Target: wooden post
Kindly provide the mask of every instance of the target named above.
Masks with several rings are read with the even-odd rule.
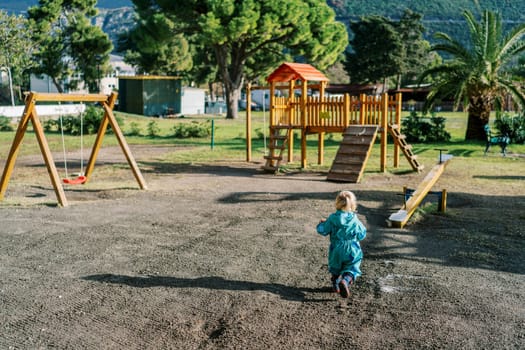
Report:
[[[289,125],[291,126],[295,119],[295,110],[293,104],[294,98],[295,92],[294,94],[295,88],[295,80],[290,80],[289,84],[288,107],[287,111],[289,119]],[[287,151],[288,156],[287,161],[292,162],[293,160],[294,146],[294,132],[292,126],[288,131],[288,153]]]
[[[106,124],[106,129],[108,122],[111,126],[112,130],[115,135],[133,173],[141,189],[147,189],[147,186],[138,166],[132,154],[121,130],[113,113],[113,109],[117,98],[117,93],[113,92],[109,97],[107,101],[102,103],[105,113],[103,120],[107,121],[101,124]],[[102,139],[106,130],[99,129],[100,138],[98,135],[86,170],[86,176],[89,181],[89,176],[93,170],[95,161],[99,151]]]
[[[325,133],[321,131],[318,135],[318,165],[322,165],[324,162],[324,139]],[[327,83],[326,81],[322,81],[321,83],[320,81],[320,89],[319,104],[321,108],[326,103],[325,94],[325,90]],[[319,113],[322,112],[320,108]]]
[[[251,83],[248,83],[246,87],[246,160],[247,162],[251,162],[252,158],[252,148],[251,125]]]
[[[43,128],[36,114],[36,109],[33,109],[33,111],[31,119],[33,126],[34,131],[38,141],[41,152],[44,158],[45,164],[47,168],[57,199],[60,205],[64,207],[68,206],[68,204],[63,188],[60,177],[56,168],[49,146],[45,137]]]
[[[321,81],[320,84],[320,92],[319,90],[320,96],[320,100],[323,101],[324,101],[325,93],[325,91],[327,83],[326,81]]]
[[[349,94],[344,94],[344,114],[343,118],[344,118],[343,124],[344,122],[344,127],[347,128],[350,124],[350,120],[351,102],[351,98]]]
[[[439,209],[440,212],[445,213],[446,211],[447,196],[447,192],[445,188],[444,190],[443,188],[441,196],[441,200],[440,204]]]
[[[384,93],[382,96],[381,105],[382,106],[381,111],[381,153],[380,155],[381,159],[380,168],[382,172],[386,172],[387,152],[387,136],[388,132],[387,128],[388,128],[387,122],[388,116],[388,94]]]
[[[365,118],[367,106],[366,101],[366,95],[364,94],[360,94],[360,96],[359,101],[360,99],[360,104],[359,109],[360,107],[359,114],[360,112],[359,119],[359,123],[360,125],[364,125],[365,123]]]
[[[8,183],[13,171],[17,156],[30,119],[32,115],[35,105],[34,93],[30,93],[26,98],[25,104],[25,108],[21,119],[19,123],[10,151],[7,158],[2,177],[0,183],[0,201],[4,198]]]
[[[325,133],[323,132],[319,132],[318,137],[318,165],[322,165],[324,162],[324,137]]]
[[[401,92],[396,94],[395,111],[395,119],[394,123],[401,131],[401,123],[402,101],[402,96]],[[400,151],[400,147],[398,143],[394,141],[394,155],[393,164],[394,168],[398,168],[399,166]]]
[[[307,151],[306,128],[307,112],[306,108],[307,94],[307,80],[303,80],[301,88],[301,131],[302,129],[301,136],[301,168],[306,168],[307,162]]]
[[[37,94],[31,92],[26,99],[26,104],[23,116],[19,124],[6,164],[0,185],[0,199],[3,199],[6,191],[8,182],[11,176],[19,149],[23,138],[28,126],[28,122],[31,121],[47,169],[58,201],[60,206],[64,207],[68,205],[62,185],[48,144],[45,138],[43,129],[36,113],[35,103]]]
[[[275,112],[275,82],[271,82],[270,87],[270,94],[269,119],[269,125],[271,129],[275,124],[275,117],[276,119]]]

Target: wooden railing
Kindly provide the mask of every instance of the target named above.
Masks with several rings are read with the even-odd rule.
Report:
[[[321,101],[321,97],[309,96],[307,97],[304,108],[304,115],[301,113],[302,109],[300,97],[276,97],[272,115],[271,126],[288,126],[292,128],[322,128],[343,129],[352,124],[382,125],[383,111],[387,110],[387,123],[392,124],[399,123],[400,114],[401,95],[388,96],[390,95],[370,96],[363,95],[357,96],[351,96],[347,94],[343,96],[324,97]],[[387,108],[383,109],[383,103],[387,103]],[[382,100],[386,97],[387,101]]]

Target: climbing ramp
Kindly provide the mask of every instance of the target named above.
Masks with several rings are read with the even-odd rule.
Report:
[[[377,125],[351,125],[343,132],[343,138],[331,168],[327,176],[327,180],[332,181],[358,183],[361,179],[377,135],[378,128]]]
[[[406,142],[406,136],[401,133],[398,125],[390,124],[388,127],[388,131],[393,138],[395,143],[399,146],[405,156],[413,169],[414,170],[419,172],[423,170],[424,166],[417,161],[417,156],[413,153],[412,149],[412,145],[411,145]]]

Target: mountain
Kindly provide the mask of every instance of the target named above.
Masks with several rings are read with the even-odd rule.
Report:
[[[22,13],[26,12],[29,7],[34,6],[38,4],[38,0],[0,0],[0,8],[10,13]],[[98,8],[103,9],[114,9],[122,7],[132,7],[132,0],[99,0],[97,6]]]
[[[128,30],[134,26],[135,22],[135,15],[134,11],[132,7],[120,7],[118,8],[111,8],[99,9],[99,14],[95,17],[94,22],[97,26],[101,27],[103,31],[107,34],[112,42],[116,46],[118,35]]]
[[[506,29],[521,23],[525,22],[525,0],[431,0],[346,0],[327,0],[328,5],[334,9],[337,19],[347,25],[352,21],[358,21],[361,16],[380,15],[396,20],[400,18],[406,9],[423,15],[422,22],[426,29],[425,37],[432,42],[432,35],[436,32],[440,31],[448,34],[462,42],[468,42],[468,30],[464,21],[463,10],[469,10],[474,14],[480,14],[480,9],[496,11],[501,13]],[[479,2],[479,7],[475,4]]]
[[[111,40],[115,45],[119,34],[126,30],[134,25],[134,14],[132,0],[99,0],[97,6],[99,10],[99,13],[94,20],[94,22],[97,26],[101,27],[104,32],[107,33]],[[25,14],[28,8],[38,4],[38,0],[0,0],[0,9],[7,11],[8,13]]]
[[[477,14],[479,8],[483,9],[496,10],[503,14],[503,18],[512,21],[523,21],[525,18],[525,1],[521,0],[481,0],[477,1],[471,0],[389,0],[328,0],[327,2],[336,12],[338,17],[344,20],[353,19],[355,20],[362,16],[373,14],[380,14],[388,17],[399,18],[407,7],[414,12],[423,14],[424,19],[431,21],[439,20],[444,21],[459,19],[463,19],[462,14],[463,10],[467,9]],[[476,3],[480,3],[478,9]]]
[[[525,0],[431,0],[327,0],[328,5],[334,9],[337,19],[349,26],[350,21],[357,21],[361,16],[380,15],[399,20],[406,8],[423,15],[423,24],[426,29],[425,37],[432,42],[432,35],[438,31],[442,31],[466,43],[468,34],[462,13],[466,8],[474,13],[480,13],[476,1],[482,9],[496,10],[501,13],[507,28],[517,24],[525,22]],[[110,37],[114,43],[119,34],[132,26],[134,22],[133,13],[133,4],[131,0],[99,0],[97,6],[100,12],[95,21]],[[28,7],[38,5],[38,0],[0,0],[0,8],[11,13],[24,13]]]

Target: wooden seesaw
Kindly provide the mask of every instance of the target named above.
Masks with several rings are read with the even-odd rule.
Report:
[[[395,213],[391,214],[389,218],[386,221],[388,227],[392,227],[403,228],[423,200],[438,180],[451,159],[452,159],[452,155],[444,155],[443,157],[440,149],[439,162],[432,168],[412,194],[401,209]]]

